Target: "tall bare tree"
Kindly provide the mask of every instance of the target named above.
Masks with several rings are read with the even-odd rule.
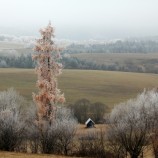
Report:
[[[61,73],[62,65],[57,62],[60,57],[59,48],[58,49],[51,38],[54,37],[54,29],[49,22],[49,25],[45,28],[40,30],[41,36],[41,38],[37,40],[35,46],[35,51],[38,53],[35,55],[33,55],[33,59],[37,61],[36,71],[38,78],[37,82],[37,86],[39,89],[39,93],[37,94],[33,93],[33,98],[37,106],[38,114],[38,123],[47,122],[51,123],[55,116],[56,106],[57,103],[63,103],[65,100],[63,93],[62,95],[58,88],[57,83],[57,76]]]

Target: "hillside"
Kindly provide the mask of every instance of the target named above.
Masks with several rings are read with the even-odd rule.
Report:
[[[74,57],[80,60],[81,60],[92,63],[98,65],[95,67],[99,67],[100,65],[100,69],[109,70],[135,72],[155,73],[158,73],[158,53],[78,53],[76,54],[72,54],[71,57]]]
[[[123,64],[127,62],[129,62],[129,64],[132,62],[137,62],[137,63],[144,60],[146,61],[147,60],[157,59],[158,61],[158,53],[146,53],[148,54],[142,53],[98,53],[100,54],[96,53],[76,53],[78,54],[73,54],[70,56],[76,57],[82,60],[91,61],[89,62],[94,62],[99,65],[100,64],[108,64],[108,65],[117,63],[118,61],[121,64]]]
[[[158,84],[158,75],[154,74],[137,73],[117,72],[104,71],[84,70],[64,70],[62,75],[60,76],[59,83],[59,87],[65,94],[67,104],[72,103],[82,98],[86,98],[93,102],[99,101],[104,103],[111,107],[115,104],[119,103],[128,99],[134,97],[139,93],[143,91],[144,88],[155,88]],[[4,90],[10,87],[14,87],[16,89],[25,97],[30,100],[32,100],[32,92],[35,92],[37,90],[35,84],[37,76],[32,69],[14,69],[0,68],[0,90]]]

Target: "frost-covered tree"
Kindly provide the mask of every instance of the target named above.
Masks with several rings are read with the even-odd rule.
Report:
[[[62,65],[58,63],[58,59],[60,59],[60,52],[59,54],[60,49],[56,47],[53,40],[50,38],[54,37],[54,29],[51,25],[50,22],[47,27],[43,29],[40,30],[41,36],[41,38],[37,40],[35,46],[35,50],[38,54],[33,55],[33,60],[37,60],[36,72],[38,76],[37,85],[39,89],[39,93],[37,94],[33,93],[33,98],[37,106],[38,115],[38,119],[39,123],[41,123],[45,121],[51,123],[54,119],[55,117],[56,105],[65,101],[64,95],[62,94],[61,93],[57,86],[57,76],[61,73]]]
[[[26,109],[26,102],[24,98],[15,90],[13,89],[15,88],[9,88],[8,90],[4,91],[0,91],[0,111],[10,110],[15,112],[18,113],[22,114],[26,112],[24,112]]]
[[[23,97],[18,94],[13,88],[11,88],[6,91],[1,91],[0,94],[0,150],[11,151],[20,150],[25,141],[26,133],[25,134],[26,128],[26,117],[25,112],[26,114],[26,110],[25,106],[26,102]]]
[[[70,110],[63,107],[62,108],[58,108],[56,112],[56,118],[53,122],[52,124],[45,124],[42,126],[42,130],[40,127],[33,123],[29,125],[28,138],[30,144],[30,148],[33,153],[38,153],[38,152],[50,154],[51,153],[57,154],[56,153],[60,154],[64,154],[67,155],[71,154],[74,148],[75,143],[74,139],[77,127],[77,123],[78,124],[71,111],[72,110]],[[35,108],[33,108],[32,111],[34,110],[34,114],[32,115],[36,115],[35,112]]]
[[[157,156],[158,146],[157,144],[158,140],[157,130],[158,124],[158,93],[155,89],[151,91],[145,91],[136,98],[120,104],[116,106],[115,106],[110,115],[109,121],[110,123],[110,128],[108,132],[109,141],[111,141],[111,138],[115,140],[115,144],[120,147],[124,150],[128,152],[131,158],[138,158],[138,157],[143,151],[145,147],[152,145],[154,151],[155,157]]]

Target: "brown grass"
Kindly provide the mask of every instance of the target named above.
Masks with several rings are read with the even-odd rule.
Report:
[[[28,154],[22,153],[8,152],[0,152],[0,158],[29,158],[27,157],[32,158],[71,158],[73,157],[65,156],[52,155],[42,154]],[[76,157],[75,157],[73,158],[78,158]]]
[[[101,132],[101,131],[105,132],[106,131],[108,126],[103,124],[96,124],[94,128],[86,128],[86,125],[84,124],[79,124],[77,128],[76,136],[86,135],[87,134],[91,132]]]

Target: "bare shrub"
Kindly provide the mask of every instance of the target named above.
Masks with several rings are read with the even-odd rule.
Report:
[[[72,154],[72,151],[75,146],[74,139],[74,137],[76,132],[77,126],[77,122],[75,118],[74,120],[74,117],[70,109],[64,108],[59,108],[57,112],[56,119],[55,123],[57,127],[57,132],[61,134],[58,135],[58,144],[57,144],[59,148],[60,152],[61,153],[65,155]]]
[[[35,153],[39,153],[40,151],[40,144],[39,140],[40,136],[39,134],[39,130],[36,125],[35,123],[31,123],[33,124],[28,124],[27,132],[27,136],[28,146],[30,150],[30,152]]]
[[[59,133],[57,133],[56,127],[53,125],[47,125],[41,130],[40,128],[39,131],[40,132],[39,135],[40,135],[39,139],[41,150],[42,153],[46,153],[49,154],[53,153],[57,153],[58,150],[57,145],[57,141]]]
[[[106,150],[104,135],[104,134],[102,130],[99,132],[95,132],[97,131],[90,132],[87,134],[80,137],[78,141],[79,141],[79,146],[77,155],[78,154],[80,156],[84,156],[93,157],[102,158],[108,156],[106,155],[106,151],[105,148]],[[109,154],[109,158],[111,157]]]
[[[36,124],[35,121],[36,119],[37,121],[37,113],[36,108],[33,102],[31,102],[30,106],[27,111],[27,119],[26,117],[27,123],[27,129],[26,127],[27,132],[27,136],[28,146],[30,150],[32,153],[36,153],[40,152],[39,141],[39,129],[38,129]]]
[[[117,136],[115,136],[112,129],[109,129],[109,130],[106,136],[107,138],[107,148],[108,148],[107,150],[114,155],[115,158],[125,158],[126,154],[126,151],[124,147],[121,143],[120,144],[118,140],[117,142]]]
[[[18,114],[8,110],[5,110],[0,112],[0,149],[3,150],[8,151],[12,151],[17,150],[17,146],[18,148],[22,143],[24,139],[25,133],[25,125],[24,121],[22,121]]]

